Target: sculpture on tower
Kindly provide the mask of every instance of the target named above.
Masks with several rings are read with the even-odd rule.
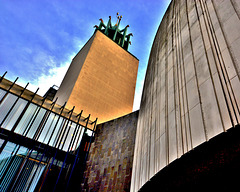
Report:
[[[109,19],[107,25],[105,25],[102,19],[98,19],[100,20],[100,22],[99,26],[95,25],[94,27],[96,28],[95,33],[97,29],[98,30],[105,34],[107,36],[115,42],[124,49],[127,50],[128,50],[128,47],[130,43],[131,45],[130,36],[134,36],[130,32],[127,36],[127,29],[129,26],[128,24],[124,29],[120,30],[119,27],[122,16],[119,16],[119,13],[117,13],[117,23],[114,25],[112,25],[111,20],[111,16],[109,16]]]

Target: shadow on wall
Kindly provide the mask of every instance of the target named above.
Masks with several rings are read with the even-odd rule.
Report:
[[[142,187],[139,192],[159,191],[163,192],[172,191],[190,191],[188,192],[197,191],[236,191],[239,187],[240,157],[240,142],[239,138],[240,132],[240,124],[235,127],[230,129],[226,132],[221,134],[206,142],[200,145],[193,150],[185,154],[179,159],[175,160],[166,167],[160,171],[147,182]]]

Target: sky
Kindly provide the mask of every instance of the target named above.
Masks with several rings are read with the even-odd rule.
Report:
[[[109,16],[112,16],[112,24],[117,21],[116,15],[117,11],[122,17],[120,30],[129,24],[128,33],[134,34],[131,38],[131,44],[128,50],[139,59],[139,65],[133,110],[139,109],[143,84],[151,48],[156,33],[162,18],[171,0],[123,0],[119,1],[107,0],[0,0],[0,76],[7,71],[6,78],[12,81],[19,77],[17,84],[24,86],[29,82],[28,90],[29,89],[35,92],[39,86],[38,94],[43,96],[46,91],[53,85],[60,86],[62,80],[73,58],[93,34],[94,30],[93,26],[100,23],[99,19],[102,18],[106,24]]]

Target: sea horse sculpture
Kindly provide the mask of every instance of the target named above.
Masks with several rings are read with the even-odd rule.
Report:
[[[96,28],[95,33],[97,29],[98,30],[102,32],[111,39],[115,42],[120,46],[126,50],[128,50],[129,44],[131,44],[130,40],[130,36],[133,36],[132,33],[131,33],[127,35],[127,28],[130,26],[128,25],[124,28],[121,31],[119,28],[120,23],[122,18],[123,17],[118,14],[120,13],[117,13],[117,21],[115,25],[112,25],[111,20],[111,16],[109,16],[109,19],[107,25],[105,25],[103,20],[102,18],[98,19],[100,20],[100,22],[99,26],[95,25],[94,27]]]

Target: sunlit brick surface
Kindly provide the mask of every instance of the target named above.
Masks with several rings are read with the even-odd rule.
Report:
[[[137,121],[138,115],[138,111],[125,116],[97,126],[97,130],[95,140],[91,147],[87,163],[87,167],[84,176],[83,191],[129,191],[130,189],[131,172],[132,172],[133,155],[135,140]]]

